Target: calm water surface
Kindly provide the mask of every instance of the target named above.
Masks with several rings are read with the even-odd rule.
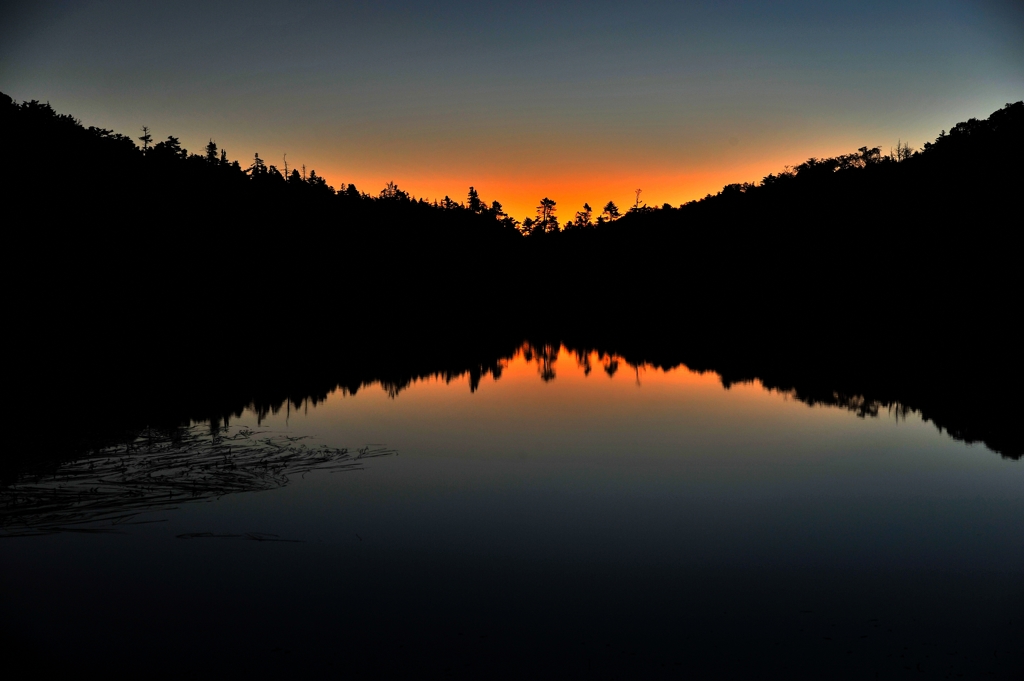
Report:
[[[260,418],[248,412],[225,432],[249,428],[336,447],[387,446],[397,454],[366,460],[360,470],[296,473],[284,487],[149,512],[112,534],[62,533],[1,539],[5,635],[43,659],[126,672],[157,661],[172,675],[303,674],[328,677],[434,676],[599,678],[725,676],[744,670],[783,676],[870,678],[947,677],[1022,678],[1024,658],[1024,463],[955,441],[915,416],[863,418],[843,409],[809,406],[753,383],[724,389],[716,375],[623,366],[609,376],[607,358],[589,357],[590,368],[564,350],[551,366],[519,355],[471,393],[467,379],[418,381],[395,396],[376,386]]]

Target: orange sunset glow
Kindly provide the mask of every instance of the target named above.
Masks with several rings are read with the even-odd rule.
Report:
[[[146,124],[157,141],[173,134],[193,153],[212,140],[246,168],[256,155],[279,168],[313,169],[336,188],[347,182],[374,196],[390,180],[417,197],[463,201],[470,185],[518,220],[533,217],[540,198],[552,198],[562,223],[588,202],[597,212],[610,199],[623,209],[633,205],[638,187],[647,206],[676,205],[717,192],[725,184],[756,181],[809,158],[847,153],[865,145],[887,150],[901,140],[917,149],[948,125],[1015,100],[1023,87],[1024,40],[1011,2],[902,3],[883,12],[836,2],[770,6],[759,3],[653,3],[641,12],[602,2],[583,9],[562,3],[532,9],[450,3],[436,9],[405,2],[389,9],[373,4],[313,4],[296,16],[282,4],[204,7],[204,22],[189,21],[187,10],[84,3],[58,13],[33,12],[28,4],[9,15],[0,45],[0,86],[14,98],[41,98],[80,117],[84,124],[133,131]],[[117,26],[117,41],[102,37]],[[963,26],[986,26],[984,33]]]
[[[1021,678],[1024,650],[1024,430],[1020,429],[1021,192],[1024,182],[1024,8],[1022,0],[519,0],[501,3],[454,0],[5,0],[0,3],[0,174],[4,223],[5,392],[13,408],[0,458],[0,667],[6,679],[110,678],[567,680]]]

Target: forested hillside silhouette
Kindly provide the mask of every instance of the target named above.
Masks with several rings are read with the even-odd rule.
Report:
[[[530,337],[618,354],[633,361],[714,369],[727,381],[756,377],[813,401],[910,405],[949,430],[1019,457],[1021,439],[1003,424],[1015,421],[1022,367],[1015,323],[1022,305],[1019,254],[1024,118],[1024,101],[1007,105],[986,119],[959,123],[920,150],[868,148],[835,158],[812,159],[755,183],[729,185],[716,195],[676,207],[646,207],[640,198],[625,212],[609,201],[599,212],[588,205],[560,223],[556,201],[541,198],[536,216],[520,222],[470,188],[464,200],[414,198],[393,183],[371,194],[348,183],[333,189],[316,172],[283,171],[257,155],[234,161],[212,140],[200,153],[189,153],[174,136],[157,141],[147,129],[129,136],[89,126],[38,101],[18,103],[0,94],[8,301],[15,348],[11,355],[20,402],[35,410],[60,395],[89,415],[92,404],[108,399],[143,418],[215,415],[219,409],[193,400],[222,400],[229,412],[260,399],[276,401],[323,394],[332,386],[391,379],[397,385],[425,372],[481,370]]]
[[[387,309],[445,311],[491,310],[526,314],[529,319],[579,317],[587,321],[602,309],[620,308],[657,314],[674,305],[725,324],[739,315],[762,326],[808,320],[836,328],[866,330],[882,315],[887,329],[936,316],[993,323],[1012,281],[1024,137],[1024,102],[1009,104],[986,119],[961,122],[917,152],[901,144],[887,156],[868,146],[842,157],[809,160],[760,182],[729,185],[716,195],[678,207],[649,208],[639,202],[624,214],[610,201],[596,218],[589,204],[560,226],[553,199],[540,199],[536,219],[514,220],[497,201],[485,202],[471,186],[466,200],[414,198],[392,182],[372,196],[347,183],[335,190],[313,171],[281,171],[256,154],[244,163],[232,159],[212,141],[198,153],[188,153],[174,136],[156,142],[147,128],[137,142],[124,134],[82,125],[36,100],[17,104],[4,94],[0,98],[0,127],[8,160],[4,165],[11,243],[25,269],[18,279],[68,315],[87,306],[83,297],[102,297],[114,323],[119,310],[252,295],[269,304],[315,312],[338,303],[364,319],[387,318]],[[97,319],[95,309],[81,323]]]
[[[156,142],[147,128],[137,143],[126,135],[84,125],[38,101],[18,103],[0,94],[0,126],[9,163],[3,164],[13,244],[28,267],[23,280],[47,292],[56,305],[87,295],[101,295],[110,310],[259,291],[259,298],[293,307],[305,301],[340,303],[374,319],[386,308],[499,307],[525,312],[529,318],[594,315],[591,305],[657,312],[674,303],[724,321],[740,311],[770,325],[782,316],[866,328],[880,311],[904,307],[890,322],[926,314],[976,315],[1010,285],[1024,144],[1024,102],[1009,104],[986,119],[961,122],[917,152],[900,143],[888,156],[868,146],[842,157],[812,159],[757,183],[731,184],[716,195],[678,207],[649,208],[639,202],[624,214],[610,201],[596,218],[589,204],[560,226],[553,199],[540,199],[536,218],[517,222],[497,201],[485,202],[471,186],[465,201],[415,199],[392,182],[372,196],[347,183],[335,190],[313,171],[282,171],[256,154],[245,163],[233,160],[211,140],[201,153],[188,153],[174,136]],[[563,295],[575,302],[550,313],[550,300]]]

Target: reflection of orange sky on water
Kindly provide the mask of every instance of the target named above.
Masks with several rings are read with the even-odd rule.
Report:
[[[336,391],[328,397],[328,406],[340,409],[362,408],[376,409],[368,403],[392,402],[395,409],[417,412],[447,421],[456,412],[485,419],[535,421],[552,421],[604,414],[606,419],[645,418],[652,413],[683,409],[705,421],[718,421],[727,414],[729,419],[758,413],[775,418],[786,412],[798,419],[807,407],[776,393],[767,392],[758,382],[735,385],[726,390],[715,372],[698,373],[681,366],[665,371],[649,366],[633,367],[621,359],[591,353],[588,357],[591,369],[588,375],[578,356],[562,347],[550,364],[554,377],[544,381],[542,359],[535,354],[530,361],[522,350],[505,362],[499,378],[485,375],[474,393],[470,391],[468,374],[448,380],[436,377],[415,381],[392,399],[378,383],[362,388],[354,398],[369,398],[362,407],[356,407],[351,398]],[[618,367],[611,376],[604,368],[616,360]]]
[[[562,348],[553,364],[554,379],[542,381],[542,366],[536,359],[528,362],[522,352],[506,362],[499,379],[485,375],[472,393],[468,373],[449,380],[433,377],[413,382],[393,396],[380,384],[368,384],[352,395],[341,389],[332,392],[324,402],[264,418],[264,428],[312,434],[321,442],[334,446],[349,447],[373,443],[394,448],[401,453],[449,457],[527,457],[597,456],[642,453],[724,461],[724,456],[746,467],[754,458],[774,467],[780,456],[786,459],[828,456],[833,443],[852,433],[869,433],[896,427],[890,418],[864,420],[844,409],[810,407],[788,396],[765,390],[759,383],[737,384],[726,390],[715,373],[698,374],[680,366],[667,372],[651,367],[631,367],[620,359],[618,371],[610,378],[597,354],[590,354],[591,372],[587,375],[575,356]],[[909,428],[901,423],[899,432],[909,436],[913,430],[931,439],[938,433],[916,418],[916,426]],[[250,412],[239,423],[255,420]]]
[[[715,373],[698,374],[680,366],[667,372],[651,367],[632,368],[620,360],[618,372],[608,377],[597,354],[590,355],[592,370],[588,377],[574,355],[563,348],[554,364],[555,379],[544,382],[538,361],[527,361],[521,352],[507,363],[498,379],[485,375],[472,393],[468,374],[448,381],[435,377],[414,382],[392,397],[379,383],[362,387],[354,396],[337,389],[322,403],[265,419],[264,427],[314,434],[319,441],[335,446],[359,446],[369,443],[384,444],[404,454],[449,457],[553,457],[645,452],[655,456],[684,454],[691,459],[732,457],[741,463],[754,456],[818,457],[828,453],[819,443],[841,437],[841,433],[864,428],[864,421],[845,410],[813,408],[753,384],[734,385],[726,391]]]
[[[475,392],[482,397],[494,392],[498,383],[504,391],[524,396],[541,392],[585,389],[598,392],[617,391],[628,384],[640,388],[653,384],[683,387],[702,392],[707,390],[722,391],[722,386],[718,375],[712,372],[696,373],[683,366],[666,371],[647,366],[632,366],[620,357],[593,352],[581,358],[563,346],[550,355],[554,359],[548,363],[551,373],[546,381],[543,375],[545,371],[544,361],[535,348],[528,352],[521,348],[512,359],[503,361],[500,377],[484,376]],[[415,381],[397,395],[395,399],[401,399],[407,394],[413,392],[435,396],[464,388],[466,393],[470,394],[468,373],[448,380],[432,377]],[[359,394],[379,388],[379,383],[360,389]],[[591,368],[588,374],[586,366],[588,360]],[[337,395],[337,390],[328,397]]]

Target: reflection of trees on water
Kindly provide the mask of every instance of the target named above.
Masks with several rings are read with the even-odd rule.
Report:
[[[348,449],[308,445],[302,438],[240,428],[234,432],[195,425],[163,431],[147,429],[125,444],[102,448],[92,455],[62,463],[51,474],[23,476],[13,484],[0,488],[0,535],[31,535],[66,531],[109,532],[121,525],[137,522],[141,513],[171,509],[181,504],[209,500],[228,494],[269,490],[286,486],[290,477],[315,470],[336,472],[359,469],[366,459],[393,454],[392,450],[364,448],[351,453]]]
[[[464,376],[468,375],[470,392],[475,392],[479,387],[481,380],[488,375],[492,376],[495,381],[499,379],[510,358],[506,357],[498,357],[486,362],[477,362],[462,370],[450,369],[434,372],[424,377],[407,377],[399,379],[386,379],[380,381],[381,386],[393,399],[402,391],[421,378],[430,378],[443,381],[447,384]],[[342,389],[347,394],[355,394],[356,389]]]
[[[794,388],[788,389],[766,384],[758,378],[731,380],[720,377],[724,388],[729,389],[733,384],[758,382],[765,390],[791,397],[810,406],[828,406],[841,408],[854,412],[859,417],[878,417],[883,409],[897,420],[907,420],[908,416],[915,414],[920,415],[918,411],[898,401],[886,401],[866,398],[862,395],[847,395],[833,390],[830,394],[810,393]],[[641,370],[660,370],[666,372],[679,368],[690,370],[683,362],[664,366],[659,366],[646,362],[632,362],[614,355],[598,352],[598,358],[602,363],[605,371],[609,377],[613,377],[618,370],[621,362],[633,370],[637,385],[641,385],[640,376]],[[578,366],[583,369],[585,377],[590,375],[592,369],[590,356],[593,352],[578,348],[571,351],[574,355]],[[528,344],[524,348],[524,353],[529,361]],[[558,354],[556,349],[553,354],[556,359]],[[553,369],[549,380],[554,378]],[[551,355],[550,349],[546,355]]]
[[[545,382],[550,382],[556,378],[556,374],[554,365],[558,358],[560,350],[560,345],[556,344],[546,344],[536,345],[525,343],[521,350],[521,354],[527,362],[531,362],[536,361],[538,365],[538,372],[541,378]]]
[[[275,394],[275,390],[268,390],[270,394],[252,398],[246,403],[235,405],[216,416],[191,414],[197,420],[207,420],[212,423],[229,422],[232,417],[239,418],[245,410],[253,412],[259,424],[270,416],[283,413],[288,417],[292,411],[307,411],[310,406],[314,407],[326,400],[330,394],[337,392],[344,396],[352,396],[367,388],[379,385],[392,399],[419,381],[434,380],[450,383],[468,376],[470,392],[476,392],[483,378],[490,376],[495,380],[500,379],[507,364],[515,355],[515,351],[506,351],[484,361],[475,361],[440,369],[426,369],[419,366],[410,366],[406,368],[390,368],[386,371],[380,371],[372,362],[364,368],[359,361],[352,363],[369,371],[354,371],[358,377],[344,380],[321,380],[289,390],[290,395]]]
[[[48,446],[39,447],[41,429],[28,429],[25,446],[10,448],[0,459],[0,535],[47,532],[130,522],[141,512],[237,492],[281,487],[290,475],[314,468],[336,467],[344,471],[377,452],[312,448],[301,442],[229,429],[230,418],[251,409],[259,417],[309,408],[335,393],[352,395],[365,388],[382,387],[393,399],[418,380],[467,381],[472,392],[488,374],[496,380],[517,356],[534,363],[542,381],[556,381],[558,358],[570,356],[588,377],[599,363],[608,377],[617,376],[619,369],[668,371],[680,367],[718,374],[724,387],[752,382],[806,404],[843,408],[868,419],[887,412],[902,420],[914,413],[958,441],[982,443],[1005,458],[1021,459],[1022,445],[1010,403],[979,399],[980,393],[921,374],[914,380],[890,381],[885,372],[835,372],[827,366],[792,364],[764,359],[748,360],[739,353],[725,351],[715,354],[681,350],[673,343],[649,348],[550,340],[526,342],[500,343],[396,347],[393,351],[350,355],[328,367],[314,366],[290,376],[262,375],[248,383],[228,379],[215,390],[153,382],[159,391],[122,390],[77,403],[80,410],[63,413],[59,429],[48,425]],[[209,423],[209,432],[178,425],[197,422]]]
[[[562,348],[559,344],[532,344],[528,342],[523,344],[519,352],[527,362],[537,362],[538,373],[544,382],[550,382],[557,377],[555,365]],[[590,351],[583,349],[568,350],[574,356],[577,366],[583,370],[584,376],[589,376],[592,372],[593,368]],[[609,377],[613,377],[619,368],[620,357],[598,351],[597,356],[602,365],[603,369]],[[628,364],[636,371],[647,365]],[[500,378],[500,373],[495,378]]]
[[[476,392],[482,376],[491,375],[498,381],[508,363],[518,357],[537,365],[538,376],[546,383],[557,379],[556,363],[562,351],[572,356],[586,377],[592,373],[594,354],[608,377],[614,377],[622,365],[632,370],[639,385],[641,370],[659,370],[667,372],[680,367],[703,373],[710,371],[717,374],[726,390],[735,384],[757,383],[767,390],[790,397],[810,406],[827,406],[848,410],[863,418],[875,418],[884,412],[900,421],[914,415],[931,422],[942,432],[967,443],[982,442],[1006,458],[1019,459],[1020,444],[1008,427],[999,426],[993,431],[991,420],[983,414],[972,413],[960,407],[949,408],[943,403],[958,395],[945,393],[930,396],[938,399],[939,411],[919,394],[906,400],[889,386],[878,385],[863,376],[859,390],[836,390],[827,381],[784,371],[772,366],[736,368],[724,362],[671,353],[657,361],[650,361],[642,355],[627,353],[621,355],[593,346],[554,342],[526,342],[515,349],[497,353],[494,360],[471,362],[468,368],[426,372],[397,381],[393,379],[369,381],[341,390],[352,395],[360,388],[379,383],[393,398],[417,380],[432,378],[448,383],[468,374],[470,381],[470,390]]]
[[[860,418],[871,417],[878,417],[883,410],[897,421],[906,421],[910,415],[920,415],[919,411],[898,401],[886,401],[866,398],[862,395],[848,395],[835,391],[829,395],[807,394],[796,389],[784,390],[762,385],[765,389],[792,397],[810,406],[822,406],[837,407],[853,412]]]
[[[655,362],[649,361],[642,355],[627,353],[620,355],[591,346],[566,344],[562,349],[574,356],[578,365],[588,377],[592,370],[592,355],[596,354],[608,376],[614,376],[622,364],[631,368],[640,384],[640,370],[659,370],[667,372],[680,367],[703,373],[710,371],[717,374],[726,390],[736,384],[757,383],[766,390],[787,396],[810,406],[827,406],[848,410],[863,418],[875,418],[884,412],[899,421],[915,415],[932,424],[941,432],[966,443],[982,442],[1005,458],[1021,459],[1021,443],[1009,422],[1001,423],[983,410],[966,408],[956,391],[906,395],[888,385],[872,381],[870,377],[861,377],[855,390],[836,390],[827,378],[782,371],[769,364],[759,367],[745,366],[739,369],[724,362],[672,353]],[[527,361],[537,361],[540,377],[546,382],[556,379],[554,363],[559,355],[559,344],[525,344],[520,351]]]

